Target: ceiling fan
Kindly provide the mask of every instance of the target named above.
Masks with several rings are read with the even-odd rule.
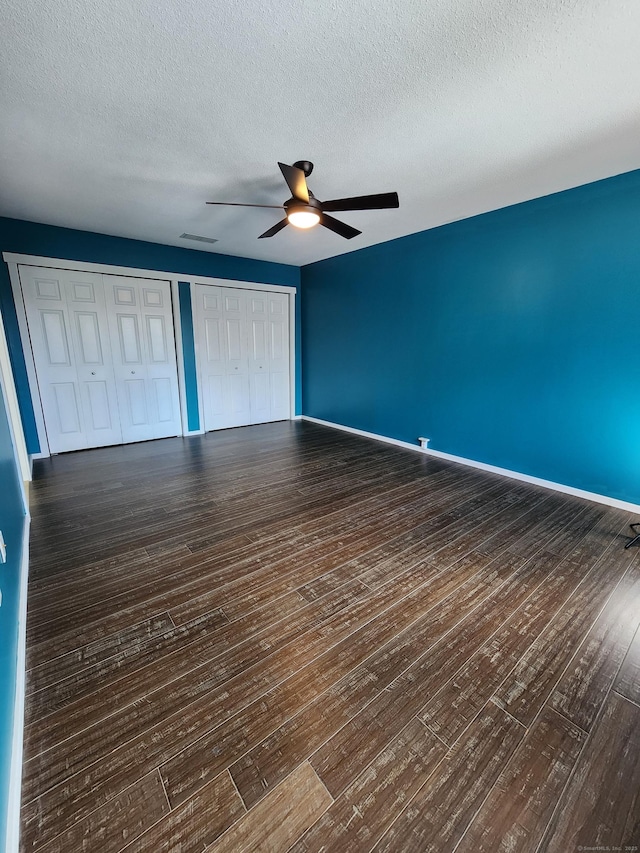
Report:
[[[277,163],[293,196],[281,205],[272,205],[214,202],[206,202],[211,205],[237,206],[263,208],[284,209],[285,217],[258,237],[258,239],[272,237],[289,224],[299,228],[310,228],[319,224],[347,239],[351,239],[362,232],[330,216],[327,212],[399,208],[399,201],[397,192],[377,194],[331,200],[323,202],[319,201],[308,188],[306,180],[313,170],[313,164],[309,161],[298,161],[291,165]]]

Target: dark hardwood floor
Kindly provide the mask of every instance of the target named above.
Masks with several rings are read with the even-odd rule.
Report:
[[[632,518],[628,513],[307,423],[283,423],[62,455],[35,465],[29,597],[22,850],[40,853],[220,853],[224,851],[365,851],[458,853],[638,849],[640,835],[640,548],[624,549]]]

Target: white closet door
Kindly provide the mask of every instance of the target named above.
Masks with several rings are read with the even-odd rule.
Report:
[[[225,367],[226,367],[227,410],[230,421],[229,426],[240,426],[252,423],[251,415],[246,326],[246,292],[241,289],[222,288],[222,295],[224,326]]]
[[[125,442],[138,441],[179,435],[181,433],[177,370],[169,283],[165,281],[129,278],[119,276],[103,275],[118,401],[123,437]]]
[[[25,266],[20,266],[20,276],[50,450],[55,453],[120,443],[122,439],[119,421],[115,380],[111,364],[109,336],[102,287],[102,276],[94,274]]]
[[[279,420],[288,419],[290,415],[290,364],[289,341],[289,301],[286,294],[278,293],[268,293],[268,344],[270,387],[270,420]]]
[[[285,294],[247,290],[247,314],[249,345],[249,366],[251,386],[251,423],[257,423],[285,419],[289,418],[289,333],[288,298]]]
[[[240,288],[229,288],[198,284],[195,289],[194,307],[199,382],[202,396],[205,430],[212,430],[289,418],[289,332],[288,299],[286,294]]]
[[[195,327],[198,346],[198,373],[203,405],[204,426],[207,431],[226,427],[227,416],[225,411],[226,397],[226,373],[224,343],[224,327],[221,288],[210,286],[198,286],[195,295],[197,321]]]
[[[210,285],[197,285],[195,296],[196,333],[198,357],[198,372],[203,404],[204,426],[207,431],[250,424],[250,409],[245,318],[245,294],[240,290],[218,287]]]
[[[267,292],[247,291],[247,312],[250,391],[251,423],[258,423],[271,421],[271,400],[270,375],[269,314],[268,296]]]

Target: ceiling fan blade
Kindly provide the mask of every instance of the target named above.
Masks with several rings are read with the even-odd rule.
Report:
[[[356,236],[362,233],[362,232],[330,216],[323,212],[320,219],[320,224],[339,235],[347,239],[351,239]]]
[[[285,180],[294,198],[307,203],[309,202],[309,192],[307,187],[305,173],[299,168],[278,162],[278,164]]]
[[[208,205],[237,206],[248,207],[261,208],[280,209],[284,209],[283,205],[271,205],[255,204],[237,203],[215,202],[209,201],[205,203]]]
[[[325,211],[340,211],[363,210],[398,208],[399,204],[398,193],[392,192],[339,199],[322,202],[322,209]]]
[[[272,237],[284,228],[288,223],[287,217],[277,223],[269,229],[259,236],[258,240],[259,239]]]

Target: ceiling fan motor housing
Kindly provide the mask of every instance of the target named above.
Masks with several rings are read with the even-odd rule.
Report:
[[[314,166],[313,162],[308,161],[304,161],[296,161],[293,165],[294,167],[299,169],[303,171],[306,178],[312,173]]]
[[[283,205],[288,214],[294,210],[296,210],[320,213],[322,209],[321,203],[309,192],[309,199],[308,203],[302,201],[293,197],[287,200]]]

